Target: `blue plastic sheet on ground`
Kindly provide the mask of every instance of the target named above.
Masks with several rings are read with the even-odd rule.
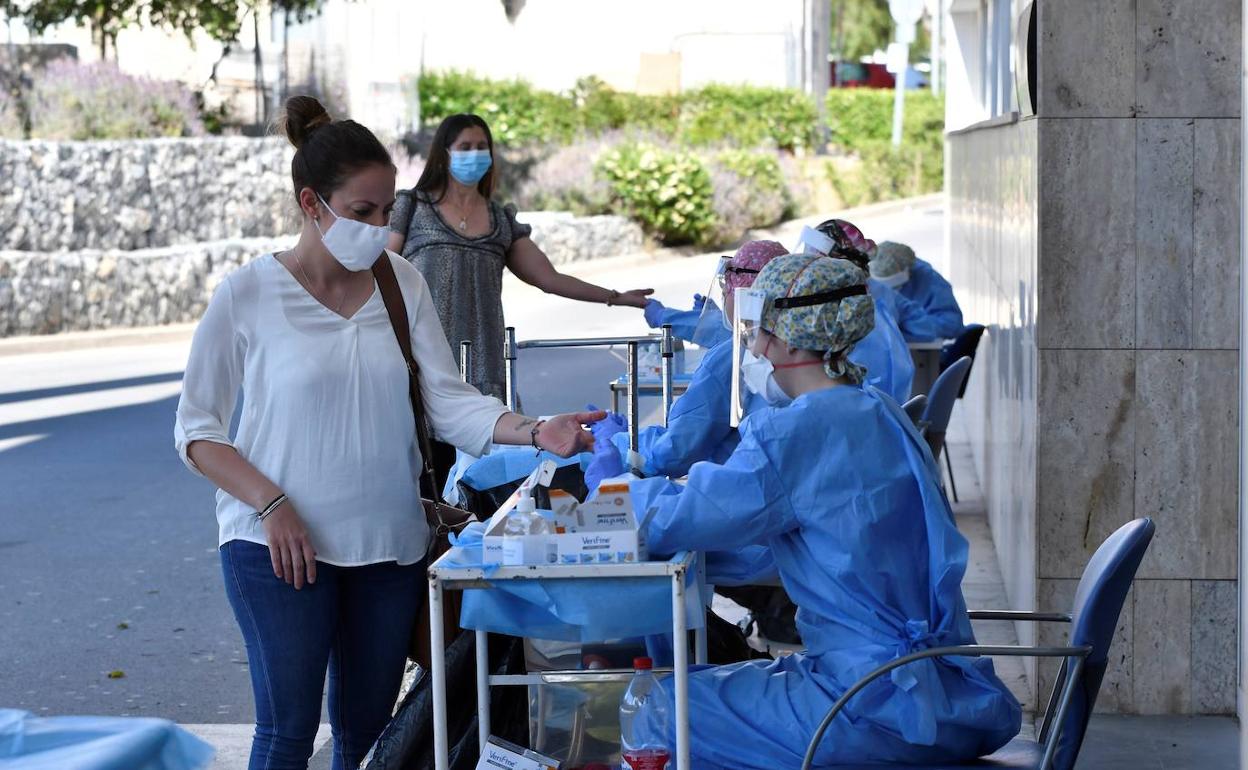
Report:
[[[443,499],[453,505],[463,504],[457,484],[462,481],[474,490],[487,490],[511,482],[524,479],[537,468],[543,460],[553,460],[559,468],[580,463],[582,471],[586,469],[593,457],[590,452],[569,458],[562,458],[548,452],[537,453],[530,447],[502,445],[493,445],[488,455],[478,458],[457,450],[455,464],[452,468],[443,491]]]
[[[580,578],[496,581],[493,589],[465,589],[460,627],[522,637],[577,642],[594,642],[672,632],[672,588],[670,580],[651,578]],[[458,539],[459,546],[451,550],[442,566],[483,568],[478,529]],[[686,620],[689,630],[704,626],[703,608],[710,600],[698,587],[697,570],[690,569],[686,579]]]
[[[215,752],[211,746],[168,720],[145,718],[73,716],[53,717],[36,717],[28,712],[0,708],[0,768],[30,770],[197,770],[208,766]]]

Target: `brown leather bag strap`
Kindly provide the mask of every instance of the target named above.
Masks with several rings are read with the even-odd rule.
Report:
[[[427,480],[436,498],[440,500],[442,491],[437,486],[432,465],[433,453],[423,400],[423,395],[419,385],[419,369],[413,356],[408,315],[399,285],[387,252],[383,251],[379,259],[374,263],[372,271],[389,317],[393,331],[405,361],[409,376],[409,396],[412,405],[416,433],[423,464],[422,474]]]

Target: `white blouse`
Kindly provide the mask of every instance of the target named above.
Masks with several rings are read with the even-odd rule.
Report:
[[[190,442],[205,440],[231,446],[286,493],[308,529],[319,560],[342,567],[392,561],[408,565],[419,561],[425,552],[429,531],[419,503],[420,452],[416,444],[406,368],[378,289],[351,318],[344,318],[318,302],[272,254],[264,255],[232,272],[217,289],[195,333],[176,415],[175,444],[186,465],[199,474],[186,452]],[[462,382],[426,284],[417,268],[388,251],[409,316],[413,355],[421,370],[420,382],[433,435],[475,456],[488,451],[496,422],[508,410],[496,399],[487,397]],[[216,493],[220,544],[236,540],[268,544],[252,507],[222,491]],[[243,402],[237,434],[232,440],[228,431],[241,385]]]

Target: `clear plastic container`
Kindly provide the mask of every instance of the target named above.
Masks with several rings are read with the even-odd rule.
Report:
[[[666,699],[662,697],[660,685],[653,672],[653,664],[650,658],[641,657],[634,660],[635,673],[622,699],[619,711],[620,717],[622,770],[667,770],[671,757],[671,747],[666,745],[664,737],[668,734],[671,721]],[[647,729],[641,729],[644,723]]]

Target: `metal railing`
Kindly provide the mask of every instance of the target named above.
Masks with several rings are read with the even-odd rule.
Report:
[[[518,403],[517,359],[519,350],[556,349],[627,346],[626,364],[627,390],[626,406],[629,430],[630,464],[639,449],[639,374],[638,357],[639,347],[644,344],[659,344],[662,360],[662,406],[663,423],[666,427],[674,396],[674,341],[671,325],[664,325],[660,335],[532,340],[517,343],[515,327],[506,327],[504,342],[506,406],[514,410]],[[465,342],[461,344],[461,370],[463,355]]]

